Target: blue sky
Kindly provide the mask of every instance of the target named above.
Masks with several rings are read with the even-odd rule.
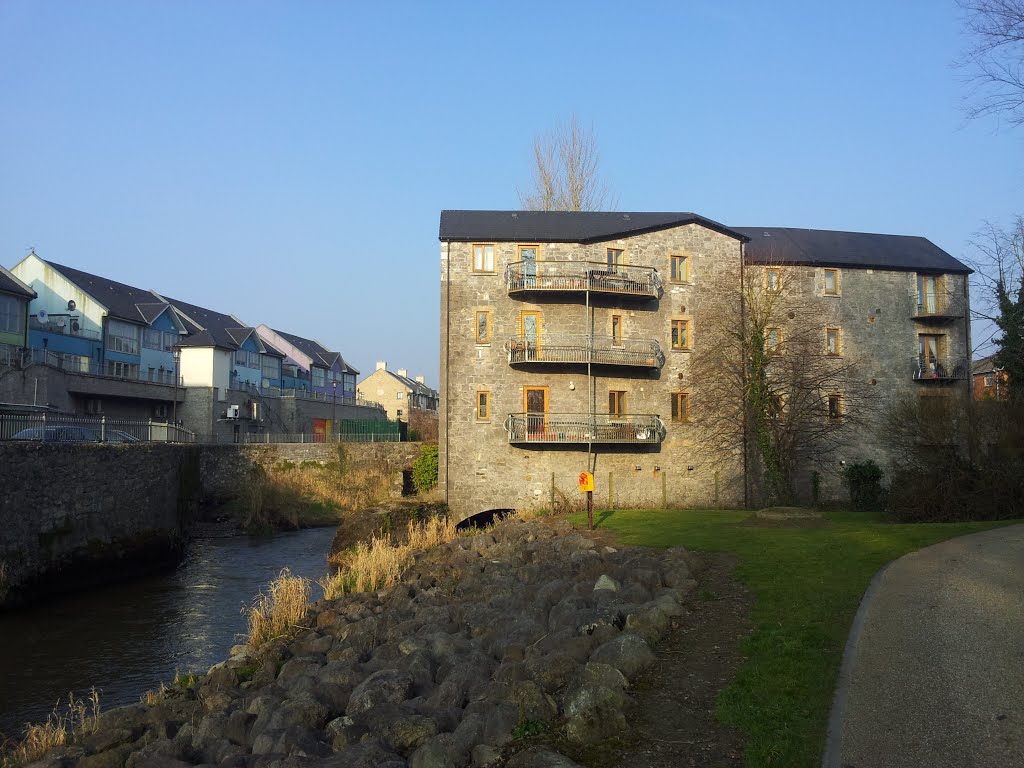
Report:
[[[530,176],[531,141],[574,113],[597,133],[604,175],[623,210],[691,210],[733,226],[792,226],[923,235],[959,258],[969,255],[969,239],[986,218],[1002,222],[1023,211],[1022,130],[963,120],[964,73],[950,66],[963,47],[957,10],[951,2],[402,3],[0,0],[0,262],[10,268],[33,246],[42,257],[320,340],[367,374],[378,358],[438,382],[439,269],[438,216],[442,208],[514,208]]]

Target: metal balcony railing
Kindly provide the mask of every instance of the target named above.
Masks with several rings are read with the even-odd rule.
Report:
[[[913,380],[932,381],[967,380],[969,370],[969,360],[965,357],[957,357],[944,356],[940,357],[913,357]]]
[[[120,373],[114,373],[106,370],[96,362],[82,356],[55,352],[44,349],[32,348],[26,358],[26,362],[46,365],[70,373],[81,374],[100,378],[174,386],[175,378],[173,370],[167,369],[143,369],[139,367],[125,369]]]
[[[95,341],[102,339],[99,331],[83,329],[78,323],[74,323],[65,318],[53,318],[44,323],[39,322],[37,318],[33,316],[29,318],[29,328],[36,331],[54,334],[65,335]]]
[[[666,431],[663,423],[657,415],[643,414],[612,416],[605,414],[543,414],[519,413],[509,415],[504,424],[510,443],[541,444],[659,444],[665,437]]]
[[[955,297],[943,295],[939,295],[932,297],[924,298],[919,296],[916,304],[913,319],[922,322],[938,322],[963,318],[965,314],[965,308],[963,300],[959,297]]]
[[[654,340],[628,339],[614,339],[609,336],[595,336],[592,340],[585,335],[553,334],[534,338],[523,336],[512,336],[504,344],[510,365],[536,363],[571,364],[590,364],[660,368],[665,364],[665,357],[658,342]]]
[[[650,267],[632,266],[609,267],[607,263],[575,261],[540,261],[536,262],[513,262],[506,267],[505,280],[509,294],[532,292],[582,292],[586,291],[647,299],[660,298],[663,288],[663,283],[656,269]]]

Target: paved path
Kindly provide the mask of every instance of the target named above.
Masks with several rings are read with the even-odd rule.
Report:
[[[824,768],[1024,768],[1024,524],[953,539],[904,556],[881,571],[869,589],[854,624],[837,693]]]

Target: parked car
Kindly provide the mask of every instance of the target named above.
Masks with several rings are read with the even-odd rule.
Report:
[[[89,428],[81,426],[48,426],[24,429],[12,436],[12,440],[31,440],[51,442],[99,442],[100,438],[98,433]]]

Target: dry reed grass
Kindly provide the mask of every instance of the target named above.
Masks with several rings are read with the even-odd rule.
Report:
[[[98,692],[93,688],[87,698],[78,699],[70,692],[67,707],[62,711],[59,700],[45,722],[41,724],[27,724],[22,740],[0,756],[0,767],[11,768],[38,761],[51,750],[65,745],[75,738],[95,732],[98,726],[100,708]]]
[[[340,556],[336,561],[340,566],[334,574],[330,574],[319,581],[327,599],[335,599],[351,592],[375,591],[389,588],[398,582],[402,572],[412,561],[416,552],[433,548],[453,540],[457,535],[454,522],[446,518],[435,517],[423,522],[410,521],[404,539],[396,542],[387,534],[374,537],[369,543],[360,542],[353,551]]]
[[[267,641],[281,636],[291,628],[300,624],[305,617],[311,593],[311,585],[308,579],[291,574],[290,570],[285,568],[269,586],[269,594],[259,593],[248,609],[243,608],[243,613],[247,614],[248,633],[246,643],[255,648]]]

